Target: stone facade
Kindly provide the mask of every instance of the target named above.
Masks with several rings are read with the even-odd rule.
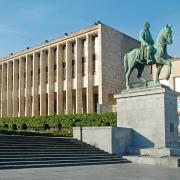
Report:
[[[0,113],[1,117],[33,116],[57,114],[82,113],[87,113],[108,111],[112,111],[112,107],[116,104],[113,94],[119,93],[124,87],[124,81],[123,58],[124,54],[139,45],[138,41],[114,29],[103,24],[97,24],[78,32],[72,33],[45,43],[4,58],[0,59]]]

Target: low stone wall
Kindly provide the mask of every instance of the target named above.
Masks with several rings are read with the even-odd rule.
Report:
[[[75,138],[93,146],[94,146],[107,152],[113,154],[121,155],[126,154],[126,151],[131,142],[131,129],[127,128],[115,127],[74,127],[73,130],[73,138]]]

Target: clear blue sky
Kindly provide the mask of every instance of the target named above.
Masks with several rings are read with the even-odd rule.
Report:
[[[143,25],[144,21],[150,21],[153,38],[155,38],[162,27],[167,23],[172,24],[174,44],[168,47],[169,54],[176,57],[180,55],[180,1],[178,0],[124,0],[0,0],[0,57],[8,55],[12,52],[14,53],[23,49],[34,46],[43,42],[47,39],[51,40],[62,35],[66,32],[72,32],[87,27],[96,21],[99,20],[106,24],[115,28],[122,32],[127,34],[135,38],[139,39],[139,32]]]

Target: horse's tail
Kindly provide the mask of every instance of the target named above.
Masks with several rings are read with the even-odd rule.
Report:
[[[125,54],[124,59],[124,65],[125,73],[127,73],[128,69],[128,56],[129,55]]]

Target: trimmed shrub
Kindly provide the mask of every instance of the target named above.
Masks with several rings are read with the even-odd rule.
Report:
[[[17,125],[16,124],[12,124],[11,129],[13,130],[17,130]]]
[[[44,125],[47,124],[52,128],[58,128],[58,124],[60,123],[62,128],[67,128],[77,126],[75,127],[80,126],[84,127],[87,126],[99,126],[110,125],[116,127],[117,118],[117,114],[115,113],[109,112],[107,113],[103,113],[81,114],[69,114],[45,116],[33,117],[24,117],[0,118],[0,126],[4,127],[2,126],[5,124],[6,124],[10,127],[14,124],[15,124],[19,127],[21,127],[23,123],[24,125],[25,123],[28,128],[29,129],[43,129]]]
[[[7,124],[3,124],[3,128],[8,129],[9,127],[9,125]]]
[[[43,130],[49,130],[50,128],[49,124],[45,123],[44,125],[43,123]]]
[[[61,130],[62,129],[62,125],[59,121],[57,125],[58,130]]]
[[[105,126],[110,126],[110,122],[103,122],[102,125]]]
[[[21,126],[21,130],[27,130],[27,125],[26,124],[22,124]]]

